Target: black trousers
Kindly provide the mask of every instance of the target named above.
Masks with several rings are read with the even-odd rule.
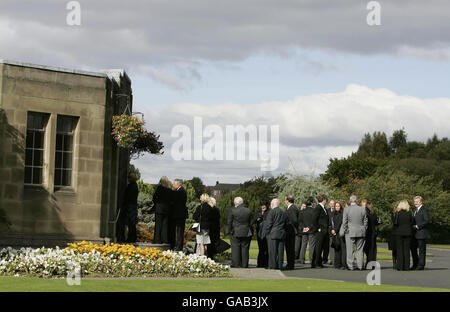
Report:
[[[270,239],[269,237],[268,241],[269,259],[269,269],[279,269],[283,268],[284,256],[284,240],[276,239]]]
[[[165,243],[163,244],[168,244],[169,242],[169,233],[168,229],[169,225],[169,219],[168,215],[162,214],[155,214],[155,223],[154,238],[153,243],[158,244]]]
[[[288,230],[287,232],[286,230],[286,236],[285,245],[287,260],[287,268],[293,269],[295,265],[295,238],[296,236],[294,231],[292,231]]]
[[[299,260],[300,258],[300,254],[302,242],[302,235],[296,235],[295,240],[295,260]]]
[[[249,249],[251,241],[251,237],[238,237],[230,236],[231,248],[232,259],[231,263],[231,267],[235,267],[248,268],[249,256]]]
[[[321,261],[322,259],[322,263],[328,262],[329,253],[330,247],[330,238],[327,232],[327,235],[325,235],[321,254],[322,256]]]
[[[168,236],[170,244],[171,249],[177,251],[183,251],[184,241],[185,219],[183,218],[170,218],[168,224],[169,222],[169,234]]]
[[[268,267],[269,256],[268,251],[268,246],[267,239],[258,237],[257,240],[259,250],[258,254],[257,263],[257,267],[261,267],[265,268]]]
[[[322,256],[322,250],[324,249],[323,245],[325,242],[325,240],[328,235],[328,233],[322,232],[316,232],[314,238],[315,236],[315,250],[313,256],[311,265],[312,267],[317,266],[322,266],[323,261]]]
[[[364,247],[364,251],[366,255],[366,266],[369,262],[374,261],[376,261],[377,250],[376,237],[375,235],[374,237],[370,237],[366,238],[366,242]]]
[[[335,268],[347,267],[347,262],[346,257],[347,259],[346,252],[346,248],[345,237],[339,237],[340,245],[338,249],[334,248],[334,253],[333,264]]]
[[[426,263],[426,243],[425,239],[417,239],[413,237],[411,240],[411,252],[413,263],[413,268],[424,268]]]
[[[397,270],[409,270],[410,264],[410,254],[411,244],[410,246],[411,240],[411,236],[406,236],[396,235],[396,242],[397,264]]]

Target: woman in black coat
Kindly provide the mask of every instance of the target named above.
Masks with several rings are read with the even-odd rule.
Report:
[[[413,217],[410,211],[410,205],[405,199],[399,202],[394,218],[395,238],[395,245],[397,256],[397,270],[401,271],[403,270],[405,271],[409,270],[410,262],[410,245],[412,233]]]
[[[200,255],[206,255],[207,249],[207,245],[211,245],[210,231],[212,223],[213,215],[213,210],[209,203],[210,198],[208,194],[202,194],[200,198],[201,203],[197,208],[193,215],[193,219],[199,224],[200,231],[197,231],[196,240],[200,250]]]
[[[336,269],[346,269],[346,252],[345,237],[341,237],[339,233],[341,229],[343,220],[343,208],[341,202],[336,202],[334,211],[330,217],[331,225],[330,232],[332,243],[332,248],[334,248],[334,255],[333,264]]]
[[[160,180],[158,185],[153,196],[153,200],[154,206],[152,210],[156,211],[155,212],[155,225],[154,238],[153,243],[158,244],[162,243],[167,244],[169,243],[169,234],[168,229],[169,215],[171,204],[173,197],[173,192],[171,188],[171,184],[167,177],[163,176]]]
[[[377,216],[374,210],[373,204],[367,202],[366,207],[368,222],[368,227],[366,232],[366,236],[364,248],[364,252],[366,255],[366,265],[372,261],[376,261],[377,251],[377,246],[376,242],[377,238],[377,227],[380,223],[380,219]]]
[[[268,266],[269,255],[268,254],[268,245],[267,240],[265,236],[264,226],[269,210],[269,202],[265,201],[261,201],[260,206],[261,204],[261,210],[258,211],[254,218],[253,224],[257,225],[256,226],[257,240],[259,250],[258,254],[257,263],[257,267],[263,268],[267,268]]]

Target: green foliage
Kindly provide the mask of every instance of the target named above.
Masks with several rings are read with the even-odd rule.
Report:
[[[284,200],[287,195],[293,195],[298,206],[302,202],[306,200],[310,197],[312,197],[316,200],[317,196],[324,194],[328,196],[331,194],[331,190],[328,186],[321,182],[321,180],[313,177],[309,177],[298,175],[286,174],[287,179],[280,179],[277,184],[279,190],[277,194],[277,198],[279,198],[281,202],[283,207],[285,207]]]
[[[129,164],[128,169],[128,173],[135,173],[138,180],[142,179],[141,178],[141,175],[139,169],[134,166],[133,164]]]
[[[389,145],[391,149],[394,153],[398,151],[401,148],[405,147],[407,144],[407,135],[403,127],[402,129],[394,131],[392,136],[389,141]]]
[[[147,223],[154,222],[154,214],[149,212],[153,206],[153,202],[152,202],[154,191],[154,187],[150,184],[145,183],[141,180],[138,180],[137,183],[139,191],[138,200],[138,214],[141,222]]]
[[[187,194],[187,203],[194,201],[198,201],[199,197],[198,199],[196,195],[195,189],[191,182],[184,179],[182,185],[185,190],[186,190]]]
[[[241,187],[242,190],[256,197],[260,200],[268,200],[275,197],[279,190],[278,186],[277,181],[286,179],[286,176],[282,175],[276,177],[265,178],[261,176],[262,177],[255,177],[255,178],[245,182]]]
[[[204,185],[202,180],[198,177],[193,177],[189,182],[191,183],[194,188],[196,196],[196,198],[200,198],[200,197],[204,192],[205,194],[205,185]]]
[[[383,164],[383,161],[370,157],[364,158],[360,158],[353,155],[347,158],[338,159],[336,158],[330,159],[330,162],[326,171],[321,177],[324,181],[326,181],[331,185],[339,187],[348,184],[351,180],[356,179],[363,179],[372,175],[373,175],[378,167]]]

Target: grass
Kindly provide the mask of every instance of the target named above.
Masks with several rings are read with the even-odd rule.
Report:
[[[19,292],[183,292],[187,290],[191,292],[265,292],[269,291],[286,292],[402,292],[449,292],[449,289],[426,288],[388,285],[371,286],[361,283],[344,282],[309,279],[276,279],[266,280],[260,279],[248,280],[210,279],[182,280],[164,280],[160,279],[122,280],[82,280],[80,286],[69,286],[64,279],[48,279],[30,278],[0,277],[0,292],[10,291]]]
[[[443,249],[450,250],[450,245],[434,244],[432,244],[428,245],[427,243],[427,248],[432,248]]]

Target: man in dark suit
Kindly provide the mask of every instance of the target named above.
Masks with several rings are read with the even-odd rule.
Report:
[[[421,196],[416,196],[414,199],[414,204],[416,208],[414,215],[413,235],[411,243],[411,251],[413,263],[411,270],[424,270],[426,262],[426,239],[430,239],[430,235],[427,228],[430,220],[429,216],[428,211],[424,205],[423,207],[423,200]]]
[[[323,246],[325,242],[325,239],[329,232],[329,217],[325,207],[328,198],[324,195],[319,195],[318,200],[319,204],[314,208],[312,222],[313,220],[313,228],[315,232],[315,241],[316,245],[311,265],[312,268],[323,268],[323,263],[322,254]]]
[[[300,255],[300,263],[303,264],[305,263],[305,258],[307,246],[309,245],[309,259],[311,264],[313,263],[312,261],[314,253],[315,247],[315,240],[314,236],[315,232],[313,226],[313,214],[314,208],[312,207],[314,200],[313,198],[309,198],[305,203],[306,209],[299,211],[299,228],[302,233],[302,241]]]
[[[188,216],[188,211],[186,206],[187,198],[187,194],[185,190],[182,186],[182,179],[175,179],[173,183],[174,193],[173,207],[170,214],[169,221],[169,235],[170,247],[176,251],[183,251],[185,225],[185,221]]]
[[[285,203],[287,207],[286,212],[287,217],[286,236],[285,245],[286,249],[287,261],[287,265],[285,269],[290,270],[294,270],[295,260],[295,243],[298,230],[298,209],[294,203],[294,198],[291,194],[285,197]]]
[[[286,236],[287,215],[280,208],[280,201],[277,199],[273,199],[271,203],[271,209],[267,216],[267,220],[265,225],[266,237],[268,241],[269,259],[269,269],[283,269],[284,253],[284,243]]]
[[[252,236],[252,232],[251,228],[253,219],[252,214],[249,208],[244,206],[242,197],[236,197],[234,200],[234,207],[230,208],[227,214],[227,231],[230,237],[232,258],[231,267],[237,267],[248,268],[249,256],[249,249]]]

